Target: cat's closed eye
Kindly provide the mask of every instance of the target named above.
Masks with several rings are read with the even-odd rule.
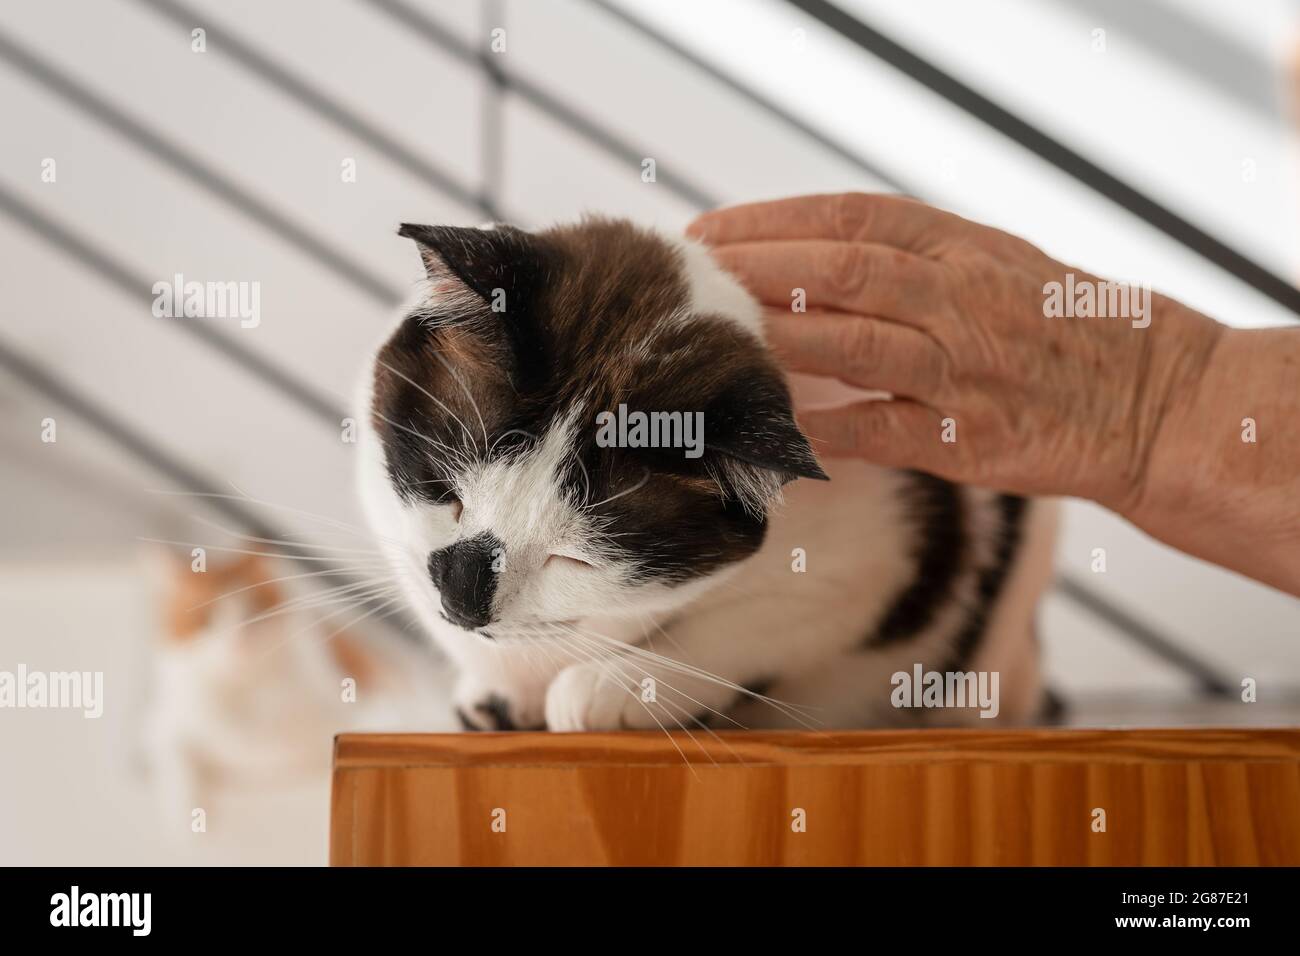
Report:
[[[438,500],[438,504],[444,506],[450,507],[453,520],[459,522],[461,516],[463,512],[463,504],[455,494],[448,492]]]
[[[560,567],[564,566],[585,569],[592,569],[595,567],[591,562],[568,555],[552,553],[547,558],[543,566],[546,567]]]

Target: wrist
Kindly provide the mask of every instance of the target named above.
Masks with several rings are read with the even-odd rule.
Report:
[[[1293,413],[1295,371],[1300,368],[1300,329],[1287,329],[1219,331],[1199,364],[1189,363],[1184,387],[1172,397],[1150,450],[1141,488],[1116,510],[1151,535],[1183,551],[1300,596],[1300,454],[1300,424]]]
[[[1204,502],[1207,490],[1203,485],[1207,432],[1215,412],[1207,408],[1211,403],[1221,410],[1224,390],[1232,376],[1223,374],[1240,333],[1170,299],[1158,295],[1153,304],[1154,318],[1141,343],[1140,382],[1132,397],[1128,417],[1129,432],[1126,443],[1132,459],[1095,500],[1141,526],[1162,523],[1161,515],[1187,518],[1186,509]]]

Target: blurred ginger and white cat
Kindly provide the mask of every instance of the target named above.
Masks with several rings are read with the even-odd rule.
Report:
[[[167,554],[161,563],[163,606],[162,638],[152,658],[153,685],[143,733],[146,756],[166,811],[188,813],[223,788],[245,789],[284,785],[328,774],[333,736],[340,732],[395,729],[427,723],[426,702],[434,696],[419,680],[420,668],[376,638],[337,630],[341,615],[322,617],[321,611],[295,610],[294,597],[281,580],[288,576],[282,564],[259,554],[244,554],[236,559],[211,562],[203,573],[192,570],[189,560]]]

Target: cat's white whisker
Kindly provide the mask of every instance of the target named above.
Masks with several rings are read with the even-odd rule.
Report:
[[[609,672],[606,667],[607,660],[590,651],[585,651],[580,647],[569,645],[577,658],[602,670],[606,675],[607,679],[612,679],[614,683],[628,693],[644,707],[644,703],[634,689],[629,687],[617,678],[610,678]],[[692,774],[698,778],[698,774],[691,762],[672,735],[651,709],[646,708],[647,713],[675,748]],[[679,728],[685,730],[679,723]],[[687,734],[694,738],[687,730]]]
[[[440,451],[454,463],[465,465],[469,460],[460,451],[447,444],[421,432],[411,426],[404,425],[379,413],[375,413],[380,420],[399,430],[412,435],[424,441]],[[442,467],[444,463],[432,458],[433,463]]]
[[[591,637],[599,639],[613,650],[631,655],[644,656],[663,666],[688,676],[692,676],[725,687],[738,693],[767,704],[788,717],[797,721],[809,729],[817,729],[807,721],[812,717],[806,713],[803,706],[782,701],[757,693],[742,685],[682,661],[664,656],[645,649],[624,643],[594,632],[589,632]]]
[[[263,660],[291,641],[310,630],[314,630],[326,621],[356,607],[357,601],[349,605],[326,614],[276,642],[264,650],[257,660]],[[345,623],[318,643],[324,644],[348,629],[375,615],[385,611],[400,599],[394,596],[367,610],[362,614]]]
[[[354,605],[389,592],[396,593],[396,585],[372,582],[362,582],[356,585],[298,596],[279,603],[274,607],[241,621],[237,626],[248,626],[271,618],[290,613],[310,611],[324,606],[348,602]]]
[[[187,611],[192,612],[211,605],[215,603],[261,587],[289,581],[352,574],[352,568],[335,568],[275,577],[249,584],[221,594],[188,608]]]
[[[339,565],[340,559],[334,557],[290,554],[278,552],[261,551],[239,548],[168,539],[162,539],[144,536],[138,536],[136,540],[158,544],[190,548],[201,548],[205,550],[273,558],[303,562],[328,562]],[[383,562],[375,561],[376,567]]]
[[[660,696],[660,688],[665,689],[704,709],[723,719],[731,720],[739,729],[745,729],[741,724],[688,694],[666,681],[661,674],[655,674],[632,661],[624,659],[644,675],[654,680],[656,688],[655,701],[659,705],[672,707],[692,721],[701,729],[735,756],[740,756],[700,716],[689,708]],[[596,655],[605,657],[613,666],[618,667],[615,657],[604,655],[604,651],[595,643],[575,633],[573,637],[586,641]],[[682,723],[680,718],[674,718],[678,723],[680,728],[690,736],[697,746],[701,746],[689,729]],[[706,749],[701,747],[705,754],[716,766],[716,761]],[[634,689],[641,686],[634,676],[631,680]],[[637,697],[645,709],[650,710],[646,700]],[[621,673],[627,676],[627,672],[620,669]]]
[[[468,427],[455,413],[440,400],[434,396],[426,389],[382,359],[376,357],[376,364],[380,365],[393,374],[401,378],[419,390],[436,404],[460,426],[470,440],[476,444],[476,439]],[[485,446],[486,444],[486,429],[484,429]]]
[[[584,506],[590,510],[608,503],[630,494],[634,493],[646,485],[650,481],[651,474],[648,468],[645,469],[641,480],[631,487],[613,494],[598,502]]]
[[[746,729],[743,725],[730,716],[693,697],[664,680],[661,674],[654,673],[637,664],[633,663],[642,673],[656,681],[656,687],[660,683],[671,691],[722,719],[729,721],[739,729]],[[581,631],[574,629],[574,636],[587,640],[594,647],[615,652],[612,656],[616,656],[619,650],[632,648],[631,646],[591,631]],[[652,655],[655,663],[662,665],[676,662],[658,655]]]
[[[532,432],[522,429],[515,428],[507,430],[498,435],[489,448],[488,453],[488,458],[491,459],[492,454],[499,443],[506,438],[516,435],[522,435],[536,442],[540,442],[540,438]]]
[[[296,549],[319,551],[329,551],[334,553],[382,557],[382,552],[374,548],[352,548],[308,542],[302,542],[284,538],[269,538],[235,531],[196,514],[190,514],[191,519],[205,526],[234,538],[247,542],[284,546]]]
[[[680,653],[685,653],[684,649],[674,636],[662,626],[653,614],[647,613],[640,615],[645,619]],[[652,653],[658,653],[651,646],[647,649]]]
[[[315,589],[294,596],[281,603],[280,606],[291,605],[295,607],[309,605],[318,601],[332,600],[359,592],[365,592],[376,588],[397,589],[398,585],[384,577],[375,576]]]
[[[205,639],[223,639],[237,636],[247,628],[257,624],[286,614],[303,613],[333,604],[343,604],[342,611],[357,605],[358,599],[354,597],[345,597],[308,606],[279,606],[266,612],[262,612],[227,625],[209,629]],[[388,592],[378,592],[364,600],[372,600]]]
[[[460,386],[476,415],[478,419],[483,436],[485,450],[488,446],[489,442],[485,421],[478,404],[473,395],[460,376],[446,360],[438,349],[433,349],[432,353],[444,367],[453,380]]]
[[[390,538],[376,531],[364,529],[338,519],[291,506],[256,498],[242,492],[232,484],[239,493],[234,495],[216,492],[196,492],[167,489],[153,489],[151,493],[163,496],[185,497],[228,500],[248,503],[293,514],[331,526],[339,530],[369,540],[382,539],[397,544],[397,539]]]

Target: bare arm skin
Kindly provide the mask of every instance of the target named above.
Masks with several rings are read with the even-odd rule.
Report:
[[[1165,296],[1152,295],[1149,325],[1139,328],[1126,318],[1046,318],[1044,285],[1073,275],[1076,284],[1102,280],[1056,261],[1022,239],[899,196],[846,194],[805,197],[733,207],[704,214],[689,229],[765,303],[769,340],[790,369],[841,379],[852,386],[890,391],[896,398],[800,413],[805,430],[822,453],[860,456],[882,464],[923,469],[946,478],[1023,494],[1068,495],[1094,499],[1173,547],[1300,596],[1300,329],[1240,330],[1227,328]],[[807,312],[790,309],[795,288],[806,291]],[[942,441],[947,419],[955,424],[956,441]]]

